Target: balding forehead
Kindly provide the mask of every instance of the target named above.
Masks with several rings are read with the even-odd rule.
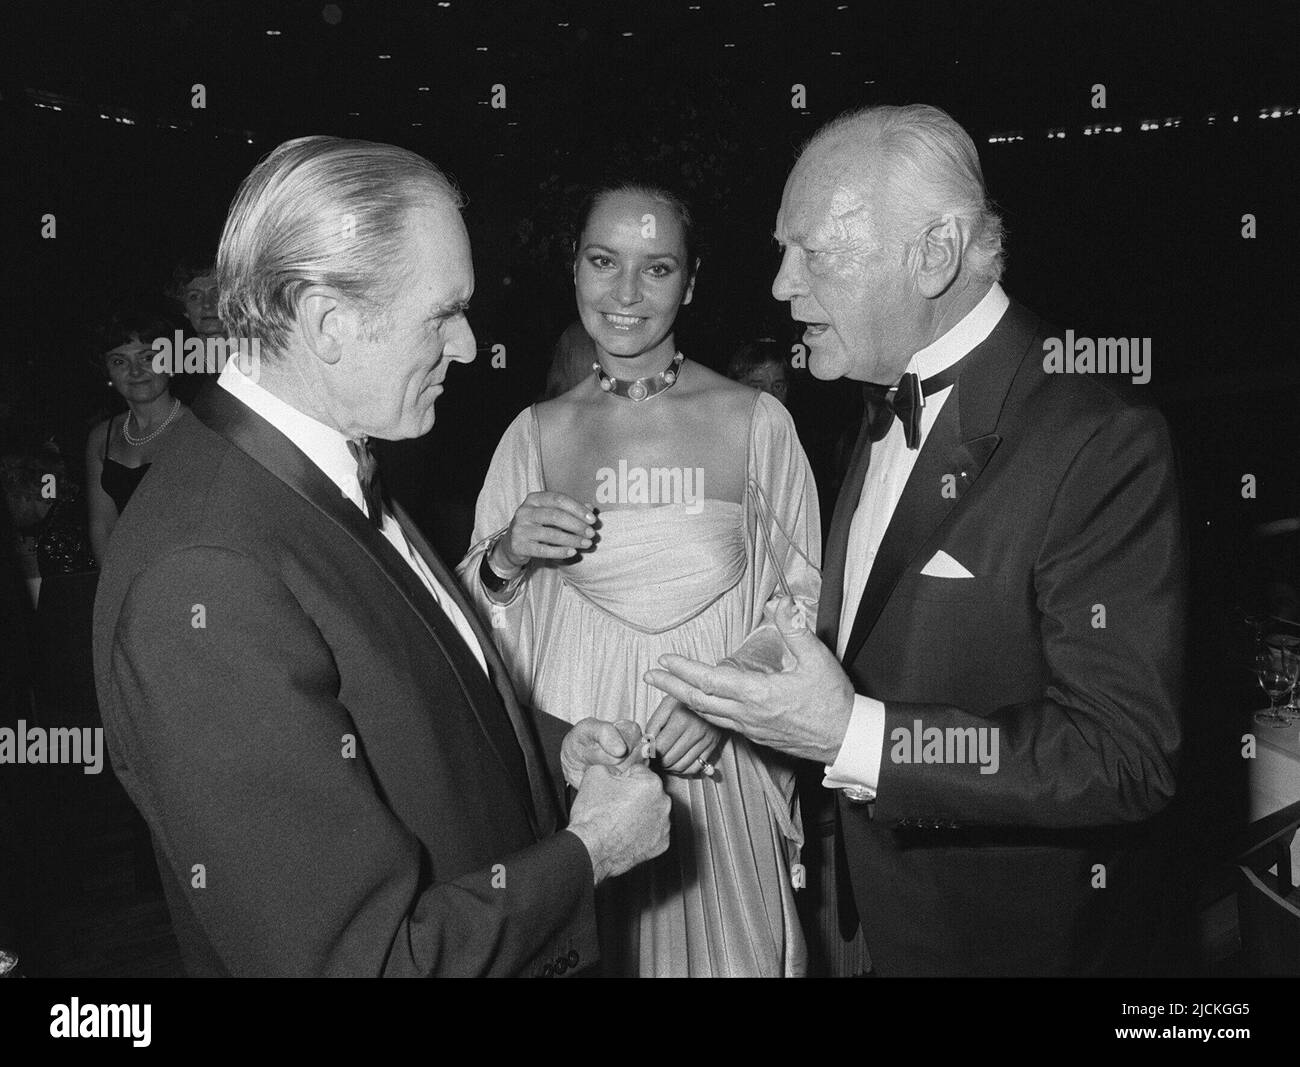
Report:
[[[879,169],[878,153],[871,140],[864,132],[854,136],[847,132],[830,135],[824,142],[813,142],[800,159],[801,165],[807,162],[810,172],[840,186],[859,190],[864,199],[874,187]]]
[[[874,184],[873,168],[854,147],[838,138],[834,141],[810,146],[799,160],[787,183],[778,224],[790,238],[810,237],[816,232],[838,238],[869,237]]]

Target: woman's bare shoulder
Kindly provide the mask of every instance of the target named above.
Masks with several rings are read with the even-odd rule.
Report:
[[[97,458],[101,457],[105,449],[106,441],[112,423],[116,416],[112,416],[95,422],[87,434],[86,445],[86,455]]]
[[[581,419],[584,410],[603,395],[596,386],[594,376],[582,381],[564,393],[552,398],[535,403],[533,407],[539,427],[548,433],[554,430],[560,430]]]
[[[691,386],[692,392],[708,392],[717,400],[724,400],[744,405],[753,403],[755,390],[748,386],[733,380],[700,363],[692,361],[683,377],[683,382],[693,379]]]
[[[715,410],[737,426],[748,426],[762,394],[748,386],[730,379],[700,364],[694,364],[691,369],[696,372],[692,390],[693,394],[704,400]]]

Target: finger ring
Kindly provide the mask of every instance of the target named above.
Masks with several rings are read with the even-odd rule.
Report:
[[[715,769],[713,765],[702,757],[698,757],[697,760],[704,775],[709,777],[713,777],[715,773]]]

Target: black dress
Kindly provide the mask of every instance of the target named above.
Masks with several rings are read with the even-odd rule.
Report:
[[[101,487],[113,500],[120,516],[131,496],[147,472],[151,464],[146,462],[137,467],[129,467],[109,457],[108,448],[112,427],[113,419],[110,417],[106,434],[101,479]]]

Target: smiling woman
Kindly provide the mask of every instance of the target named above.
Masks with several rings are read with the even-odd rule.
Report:
[[[691,212],[682,200],[668,191],[629,183],[591,194],[579,211],[575,243],[574,278],[580,319],[597,346],[598,359],[613,378],[638,378],[660,371],[676,352],[671,332],[680,308],[691,303],[698,261],[695,257]]]
[[[634,720],[673,803],[673,840],[665,855],[615,881],[599,894],[605,972],[621,976],[796,976],[805,973],[806,952],[793,901],[802,831],[791,770],[742,738],[725,734],[643,682],[643,675],[665,653],[693,654],[712,662],[761,647],[765,604],[785,582],[811,606],[817,600],[820,538],[816,491],[790,418],[772,397],[729,380],[679,353],[673,332],[679,312],[692,298],[697,264],[689,209],[676,197],[660,189],[633,184],[606,188],[589,198],[580,212],[572,275],[580,320],[595,345],[592,369],[570,390],[519,414],[499,445],[478,503],[474,546],[459,571],[509,665],[516,687],[535,707],[563,719]]]
[[[176,323],[164,310],[149,303],[119,311],[98,333],[96,362],[106,375],[107,383],[126,401],[127,411],[99,423],[89,434],[86,451],[87,493],[91,546],[97,560],[102,560],[114,525],[159,452],[167,446],[169,430],[183,418],[187,409],[170,392],[170,375],[154,370],[154,339],[172,337]]]

